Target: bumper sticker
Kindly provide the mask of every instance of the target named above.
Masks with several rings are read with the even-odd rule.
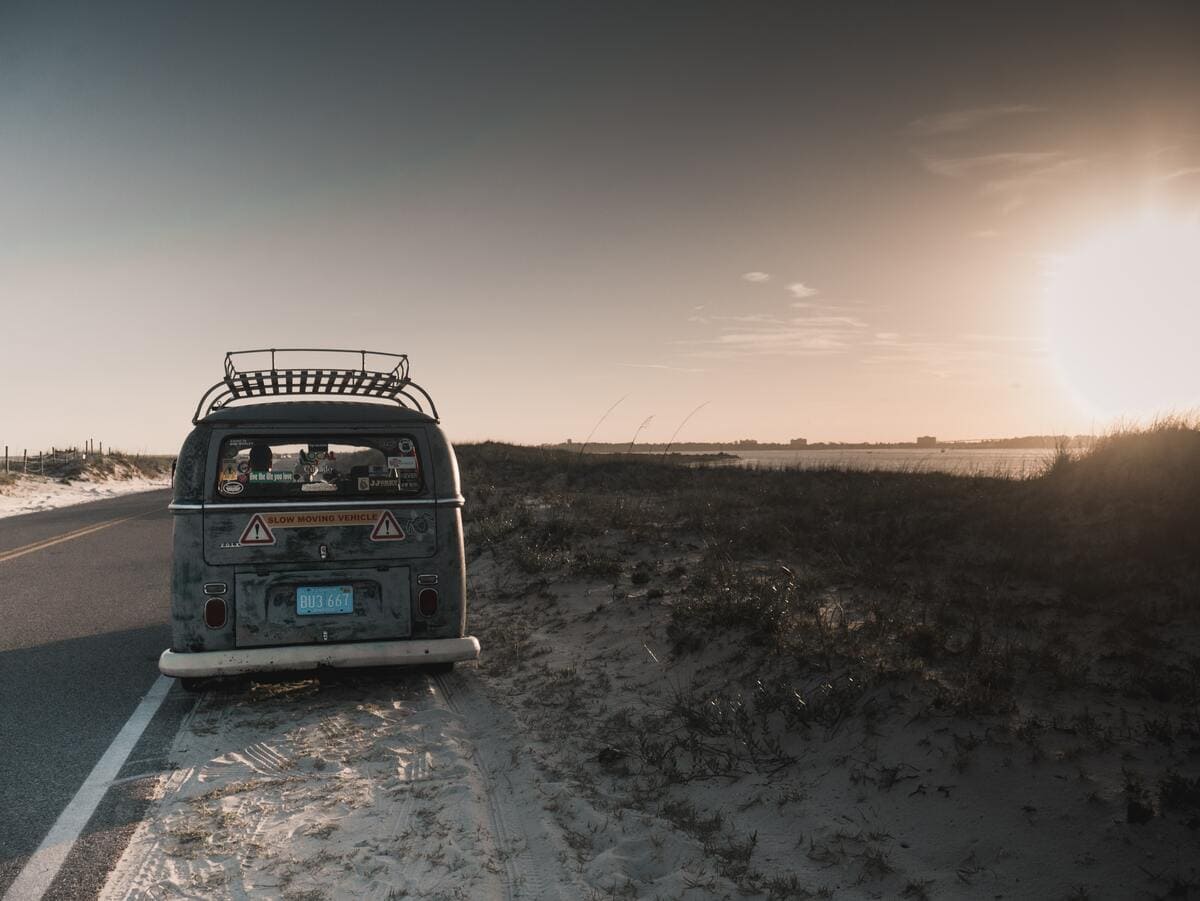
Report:
[[[239,545],[275,544],[274,531],[285,528],[319,528],[357,526],[372,526],[372,540],[403,540],[405,535],[398,521],[390,510],[339,510],[290,513],[278,512],[253,513],[244,530]]]
[[[371,541],[401,541],[405,539],[405,534],[394,515],[388,510],[384,510],[379,516],[370,536]]]
[[[266,523],[262,514],[255,514],[251,518],[246,527],[243,531],[239,540],[239,545],[250,546],[271,545],[275,544],[275,538],[273,533]]]

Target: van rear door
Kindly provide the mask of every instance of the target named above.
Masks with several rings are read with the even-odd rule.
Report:
[[[411,635],[413,569],[436,552],[435,484],[423,428],[410,428],[402,434],[327,434],[290,431],[224,435],[214,438],[203,521],[205,561],[214,566],[232,566],[236,645],[242,647],[403,638]]]

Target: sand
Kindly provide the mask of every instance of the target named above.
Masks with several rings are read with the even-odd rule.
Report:
[[[739,729],[738,696],[752,715],[755,689],[742,678],[755,669],[754,648],[715,634],[708,646],[673,657],[668,625],[680,586],[660,574],[695,564],[696,547],[622,546],[620,553],[653,563],[650,584],[526,574],[490,551],[469,565],[474,628],[484,645],[482,662],[436,678],[423,672],[365,671],[335,680],[249,686],[204,694],[177,736],[154,803],[108,882],[103,898],[690,898],[1154,898],[1200,883],[1200,842],[1196,827],[1165,811],[1140,824],[1128,821],[1128,771],[1157,772],[1195,760],[1196,737],[1158,741],[1150,736],[1158,712],[1146,702],[1078,689],[1046,691],[1026,699],[1017,728],[1009,718],[956,716],[940,711],[918,682],[888,681],[861,694],[833,670],[804,688],[808,701],[854,697],[844,716],[834,706],[801,729]]]
[[[148,478],[141,476],[132,476],[125,478],[90,479],[85,476],[67,483],[51,478],[31,474],[23,476],[17,481],[0,489],[0,517],[5,517],[59,508],[128,494],[161,489],[171,487],[169,478]]]

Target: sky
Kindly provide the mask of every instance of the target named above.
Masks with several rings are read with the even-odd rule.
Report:
[[[1188,3],[831,4],[1,3],[0,12],[0,350],[0,442],[15,448],[75,444],[88,437],[133,450],[172,452],[187,433],[198,396],[220,377],[224,351],[260,347],[351,347],[408,353],[413,377],[433,394],[451,438],[535,443],[584,438],[612,405],[594,440],[639,441],[665,441],[696,407],[679,440],[901,440],[1092,432],[1120,419],[1200,408],[1200,368],[1191,364],[1200,318],[1200,10]]]

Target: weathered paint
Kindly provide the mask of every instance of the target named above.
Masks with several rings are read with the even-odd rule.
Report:
[[[325,567],[320,569],[281,567],[262,572],[239,570],[235,578],[238,601],[236,637],[238,647],[334,642],[364,639],[364,628],[371,640],[403,638],[411,635],[411,579],[408,567],[373,568],[369,569]],[[299,585],[334,584],[353,587],[354,609],[353,613],[326,615],[298,615],[295,606],[295,590]]]
[[[460,497],[459,473],[453,449],[438,425],[429,417],[377,405],[357,403],[255,404],[218,411],[198,423],[181,447],[174,484],[174,525],[172,587],[172,649],[177,652],[219,651],[243,647],[411,638],[458,638],[466,635],[466,587],[461,512],[451,499]],[[226,504],[215,492],[220,441],[232,434],[377,435],[394,431],[415,436],[426,480],[421,493],[396,504],[383,499],[371,509],[390,509],[405,532],[404,541],[371,542],[369,526],[353,525],[279,529],[274,545],[236,546],[254,509]],[[296,584],[354,584],[355,613],[298,617],[286,601]],[[227,582],[230,616],[222,629],[210,630],[203,624],[204,582]],[[438,574],[439,607],[435,617],[423,618],[414,608],[417,573]],[[320,497],[293,503],[264,505],[263,512],[330,510]]]
[[[213,565],[234,565],[286,563],[309,563],[359,561],[391,561],[432,557],[436,551],[436,517],[439,511],[432,504],[426,508],[391,506],[380,502],[370,522],[356,525],[315,525],[304,528],[271,527],[275,540],[273,544],[241,545],[239,541],[256,510],[225,510],[218,506],[206,506],[204,513],[204,558]],[[379,542],[370,540],[371,530],[381,509],[390,509],[405,532],[405,541]],[[263,508],[262,512],[269,523],[268,510],[278,517],[284,510]],[[323,512],[318,510],[297,508],[295,512]],[[326,547],[326,558],[319,555],[322,544]]]

